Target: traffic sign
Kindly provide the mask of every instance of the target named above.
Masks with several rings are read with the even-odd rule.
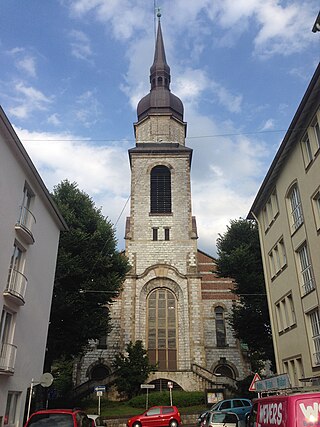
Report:
[[[271,377],[267,378],[263,380],[257,381],[255,384],[255,388],[257,392],[264,392],[274,390],[280,390],[287,389],[291,387],[290,379],[288,375],[289,374],[281,374]]]
[[[155,385],[153,384],[141,384],[140,387],[142,389],[154,389],[155,387]]]
[[[261,380],[261,378],[259,374],[257,373],[255,373],[254,377],[250,385],[249,390],[250,391],[256,392],[256,382]]]
[[[173,382],[169,381],[168,384],[167,383],[169,389],[172,389],[173,387]]]
[[[99,391],[104,392],[106,391],[106,387],[102,385],[98,386],[96,386],[94,387],[94,391],[99,392]]]

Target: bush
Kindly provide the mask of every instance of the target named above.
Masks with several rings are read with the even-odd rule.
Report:
[[[205,394],[202,392],[190,392],[178,391],[172,390],[172,397],[173,405],[180,407],[187,407],[201,405],[205,405]],[[160,392],[149,392],[148,399],[148,407],[154,406],[163,405],[170,405],[170,396],[169,391],[164,391]],[[146,393],[144,393],[131,399],[128,403],[131,407],[140,408],[145,406],[146,398]]]

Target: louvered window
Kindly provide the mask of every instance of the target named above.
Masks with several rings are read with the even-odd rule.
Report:
[[[171,213],[171,175],[170,171],[167,167],[163,166],[157,166],[152,169],[151,174],[151,213]]]

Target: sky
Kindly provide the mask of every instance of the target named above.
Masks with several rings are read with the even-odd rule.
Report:
[[[225,232],[231,220],[246,217],[257,192],[300,102],[319,61],[320,34],[311,31],[319,10],[318,0],[107,0],[0,0],[0,103],[49,190],[65,179],[74,182],[94,200],[95,204],[114,225],[119,249],[124,249],[125,218],[130,215],[130,170],[127,150],[135,145],[133,124],[137,119],[136,110],[137,102],[150,91],[149,75],[154,53],[157,7],[161,10],[161,23],[167,59],[171,72],[171,91],[181,99],[184,105],[184,120],[188,123],[186,145],[193,149],[191,178],[193,215],[197,218],[199,249],[216,256],[216,238]]]

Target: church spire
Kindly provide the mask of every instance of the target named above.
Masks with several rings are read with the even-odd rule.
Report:
[[[169,65],[167,64],[160,19],[161,14],[158,10],[158,25],[153,64],[150,68],[150,77],[151,89],[149,94],[142,98],[138,104],[137,109],[138,121],[152,115],[169,114],[181,121],[183,121],[183,105],[181,101],[178,97],[171,93],[170,88],[170,84],[171,78]]]
[[[158,25],[157,36],[155,46],[154,61],[150,69],[150,77],[151,89],[159,85],[169,89],[170,79],[170,68],[167,63],[166,58],[164,44],[162,34],[160,18],[161,16],[159,10],[157,14],[158,18]]]

